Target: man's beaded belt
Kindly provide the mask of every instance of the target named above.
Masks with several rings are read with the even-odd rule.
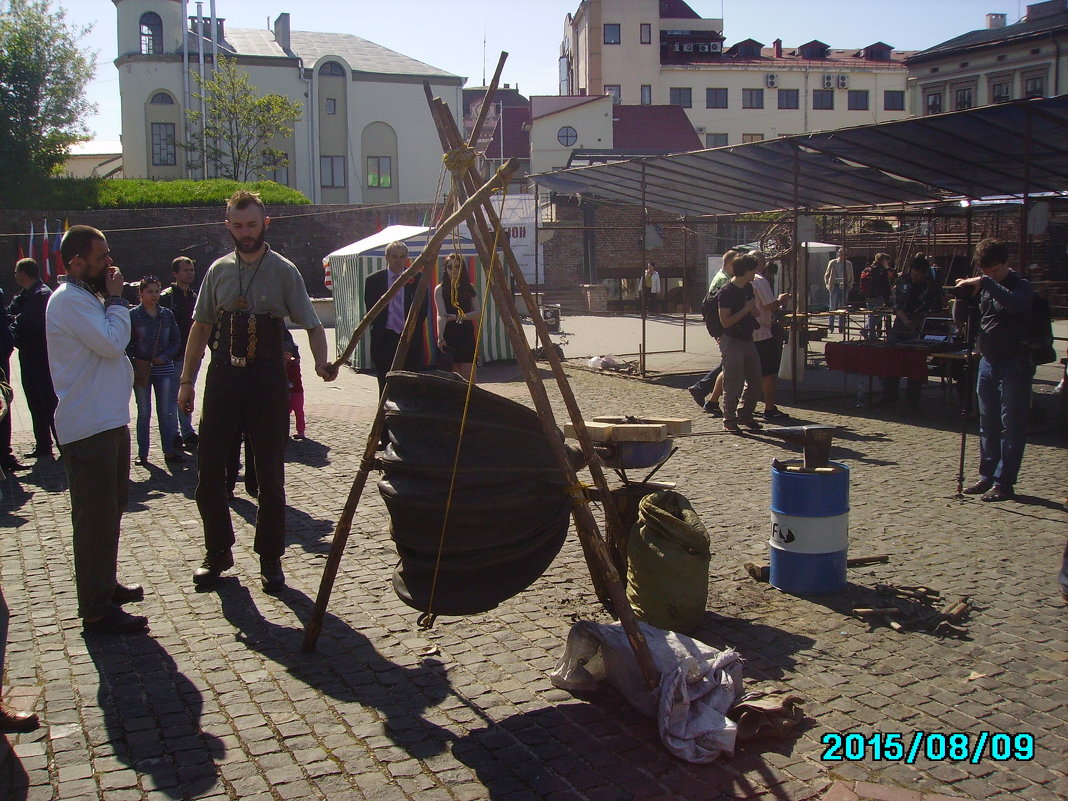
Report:
[[[211,333],[210,344],[213,362],[244,368],[253,362],[282,362],[283,319],[267,314],[250,314],[246,312],[222,310],[219,315]]]

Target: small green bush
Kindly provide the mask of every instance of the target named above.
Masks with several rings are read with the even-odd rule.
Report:
[[[244,183],[221,179],[198,181],[189,180],[157,181],[141,179],[64,178],[50,179],[32,186],[21,187],[11,207],[30,210],[83,210],[102,209],[218,206],[239,188],[259,192],[266,205],[305,205],[311,202],[297,190],[269,181]]]

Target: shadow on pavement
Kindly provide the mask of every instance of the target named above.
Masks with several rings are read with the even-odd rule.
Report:
[[[225,746],[217,737],[203,731],[200,724],[204,696],[180,670],[170,654],[150,636],[130,636],[84,635],[84,642],[99,674],[98,704],[103,713],[115,758],[140,773],[149,776],[154,787],[171,799],[199,797],[218,784],[217,762],[225,756]]]
[[[639,714],[608,686],[597,692],[581,696],[582,703],[558,702],[551,707],[514,715],[456,740],[452,746],[452,755],[476,772],[490,799],[587,797],[629,799],[654,798],[742,798],[791,799],[797,796],[775,792],[782,779],[761,754],[766,753],[792,754],[797,736],[784,740],[756,740],[739,745],[735,757],[704,765],[688,764],[670,755],[660,742],[656,722]]]
[[[299,441],[290,440],[286,453],[286,461],[306,465],[312,467],[324,467],[332,463],[328,456],[331,449],[328,444],[319,442],[309,437]]]
[[[287,542],[297,541],[304,551],[310,553],[327,553],[330,549],[330,542],[326,540],[333,534],[334,522],[317,518],[294,506],[287,505],[285,524]],[[236,496],[230,499],[230,508],[251,526],[255,527],[259,506],[253,501],[241,496]]]
[[[381,656],[368,639],[335,616],[326,613],[317,652],[303,653],[304,623],[311,615],[313,600],[297,589],[288,588],[276,596],[292,610],[302,627],[281,625],[267,620],[261,615],[248,589],[234,577],[219,580],[217,588],[224,616],[238,631],[237,638],[247,647],[284,667],[292,676],[337,700],[374,708],[385,718],[384,735],[415,758],[423,759],[442,753],[452,733],[422,718],[422,714],[450,695],[451,687],[443,666],[438,660],[424,660],[420,666],[408,668],[396,664]]]
[[[792,655],[812,648],[816,643],[812,638],[743,618],[726,616],[707,610],[692,637],[720,650],[735,648],[746,660],[745,673],[746,681],[778,679],[798,664]]]

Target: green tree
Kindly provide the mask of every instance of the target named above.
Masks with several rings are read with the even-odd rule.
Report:
[[[95,52],[84,50],[79,44],[92,28],[68,25],[63,9],[52,9],[51,0],[8,0],[0,15],[0,201],[6,203],[33,190],[32,186],[58,171],[67,156],[70,145],[88,138],[88,130],[84,121],[96,108],[85,99],[85,87],[94,75]]]
[[[192,96],[198,101],[203,100],[207,106],[206,119],[199,110],[191,109],[186,112],[193,129],[188,147],[194,164],[205,158],[219,176],[239,181],[246,181],[290,164],[286,152],[268,144],[293,134],[293,126],[301,117],[301,105],[278,94],[259,95],[251,82],[248,72],[237,64],[236,59],[220,56],[214,75],[202,82],[196,74],[197,90]]]

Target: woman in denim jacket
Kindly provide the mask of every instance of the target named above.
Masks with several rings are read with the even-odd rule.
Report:
[[[148,460],[151,413],[151,395],[154,390],[159,431],[166,462],[184,462],[184,455],[173,448],[177,430],[177,395],[179,373],[174,361],[181,349],[181,336],[175,317],[170,310],[158,304],[161,288],[159,278],[147,275],[139,284],[140,304],[131,310],[131,340],[126,352],[130,357],[152,362],[150,380],[147,386],[134,386],[137,414],[136,426],[138,454],[135,464],[144,466]]]

